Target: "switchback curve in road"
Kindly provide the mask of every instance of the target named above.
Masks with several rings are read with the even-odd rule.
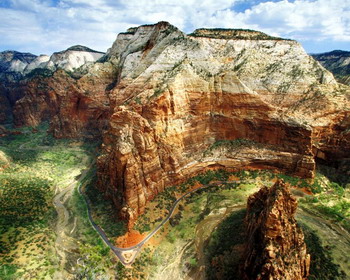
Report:
[[[167,223],[172,216],[177,206],[181,200],[192,193],[196,192],[196,191],[210,187],[217,186],[221,184],[225,184],[240,183],[240,180],[234,181],[218,181],[214,183],[210,184],[203,185],[203,186],[190,191],[184,194],[174,202],[166,218],[155,228],[141,241],[137,244],[133,246],[126,248],[120,248],[113,245],[109,240],[103,229],[96,224],[93,220],[91,213],[91,204],[88,197],[86,195],[82,190],[82,184],[80,183],[78,187],[78,192],[83,197],[87,207],[87,214],[90,222],[92,226],[97,232],[106,245],[111,249],[121,262],[125,266],[130,266],[135,260],[143,245],[158,232],[161,227],[166,223]]]

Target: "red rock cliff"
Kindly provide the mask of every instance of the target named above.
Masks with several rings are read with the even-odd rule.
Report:
[[[102,71],[98,70],[100,65],[96,64],[95,69],[91,69],[89,73],[78,79],[74,79],[62,70],[55,71],[52,76],[48,77],[37,76],[27,80],[24,89],[24,97],[16,102],[14,109],[14,122],[16,126],[29,125],[34,126],[45,120],[51,121],[51,130],[56,137],[83,137],[100,136],[103,128],[107,126],[107,122],[109,114],[109,100],[106,94],[106,87],[112,82],[114,78],[113,74],[114,70],[107,67]]]
[[[142,26],[120,35],[108,54],[110,60],[119,65],[118,82],[108,95],[111,101],[111,116],[108,130],[104,133],[102,153],[98,160],[99,187],[114,203],[121,216],[127,220],[130,227],[149,201],[167,186],[174,184],[211,166],[242,168],[250,166],[265,168],[274,168],[304,177],[312,177],[315,166],[312,149],[313,143],[313,112],[304,114],[300,100],[313,95],[311,84],[324,85],[335,90],[337,85],[331,75],[307,56],[298,43],[265,37],[263,41],[227,37],[222,38],[189,37],[169,24],[162,23],[156,25]],[[232,148],[216,143],[234,142],[240,139],[250,140],[249,144]],[[327,99],[325,104],[332,106],[335,101]]]

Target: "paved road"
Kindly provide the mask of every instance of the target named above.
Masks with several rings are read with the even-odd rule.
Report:
[[[102,228],[99,227],[93,220],[91,214],[91,210],[89,198],[82,192],[81,187],[81,183],[78,188],[79,193],[83,196],[87,206],[87,211],[89,220],[94,229],[98,232],[100,236],[107,246],[111,247],[110,248],[119,259],[124,266],[130,266],[134,261],[136,257],[140,251],[142,247],[152,236],[156,234],[161,227],[166,223],[167,223],[172,216],[177,206],[181,200],[192,193],[196,192],[196,191],[221,184],[240,183],[240,181],[218,181],[214,183],[206,185],[190,191],[186,193],[179,198],[173,203],[172,207],[167,216],[160,224],[141,241],[137,244],[131,247],[125,248],[120,248],[113,245],[109,240]]]

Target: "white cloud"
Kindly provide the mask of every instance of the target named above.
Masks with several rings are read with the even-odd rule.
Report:
[[[0,21],[0,37],[2,42],[8,44],[15,44],[18,42],[26,43],[29,42],[35,42],[39,39],[36,35],[41,29],[40,25],[37,22],[34,14],[21,11],[15,11],[7,9],[0,8],[0,18],[5,19]]]
[[[107,50],[112,44],[117,34],[132,26],[165,20],[170,22],[186,32],[190,32],[196,28],[205,27],[248,28],[260,30],[275,35],[294,38],[300,40],[320,40],[350,42],[350,0],[303,0],[271,2],[261,1],[243,12],[235,12],[235,3],[250,2],[245,0],[190,0],[186,1],[172,0],[122,0],[118,1],[114,0],[10,0],[7,5],[0,9],[0,34],[1,38],[0,47],[11,46],[15,49],[37,53],[49,53],[63,49],[75,44],[83,44],[99,50]]]
[[[326,0],[309,1],[303,0],[298,0],[293,3],[287,1],[283,1],[275,3],[269,2],[260,4],[252,8],[251,12],[245,21],[257,24],[269,32],[276,31],[282,35],[294,34],[296,39],[308,39],[311,35],[313,40],[322,39],[350,40],[350,33],[345,31],[350,29],[350,0],[334,0],[330,1]]]

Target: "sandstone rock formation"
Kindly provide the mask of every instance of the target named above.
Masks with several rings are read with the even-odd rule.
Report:
[[[241,30],[232,31],[201,29],[188,36],[169,24],[163,23],[138,27],[121,34],[107,54],[108,60],[118,67],[118,78],[114,88],[110,89],[111,115],[108,129],[104,135],[102,154],[98,160],[99,187],[113,201],[123,217],[129,221],[129,227],[153,197],[165,187],[178,182],[211,166],[242,168],[249,166],[265,168],[275,168],[304,177],[313,177],[315,155],[327,158],[333,157],[338,146],[325,136],[331,133],[347,146],[342,153],[350,152],[349,137],[346,129],[349,118],[349,88],[338,85],[331,74],[305,53],[301,46],[294,41],[271,37],[260,32]],[[226,141],[236,142],[241,139],[250,140],[249,145],[236,145],[234,149],[216,144]]]
[[[66,71],[72,71],[88,64],[96,61],[101,58],[104,54],[103,52],[99,52],[80,45],[76,45],[69,48],[63,51],[54,53],[48,58],[43,57],[45,56],[38,57],[38,59],[31,64],[34,64],[36,61],[36,65],[31,66],[30,64],[25,70],[29,73],[31,69],[27,69],[31,67],[36,68],[46,68],[54,71],[58,69],[62,69]],[[42,62],[46,60],[45,64]],[[39,62],[37,60],[40,58]]]
[[[246,234],[247,238],[243,268],[243,279],[250,280],[264,279],[297,280],[307,279],[309,273],[310,261],[310,256],[307,252],[303,232],[297,225],[295,218],[295,214],[297,207],[297,201],[291,194],[289,187],[282,181],[278,181],[270,189],[265,187],[248,198],[246,220],[247,231]]]
[[[31,77],[22,81],[19,99],[13,104],[14,120],[15,125],[36,125],[43,120],[51,120],[51,129],[56,137],[97,137],[104,131],[101,155],[98,159],[98,186],[114,203],[118,212],[127,220],[130,227],[149,201],[166,187],[213,166],[236,168],[256,167],[277,169],[304,177],[312,177],[315,167],[315,158],[331,161],[350,155],[350,136],[348,127],[350,119],[349,87],[338,84],[332,75],[304,51],[302,47],[295,41],[272,37],[260,32],[248,30],[201,29],[187,35],[168,23],[162,22],[153,25],[144,25],[120,34],[107,54],[94,63],[86,63],[80,68],[67,71],[60,69],[40,69],[47,59],[43,57],[31,63],[38,65]],[[83,51],[79,46],[65,52]]]
[[[44,55],[37,56],[30,53],[23,53],[15,51],[8,51],[0,52],[0,76],[6,73],[11,73],[20,77],[27,74],[36,69],[48,69],[52,71],[60,69],[68,71],[73,71],[86,64],[92,62],[94,62],[101,58],[104,54],[103,52],[99,52],[80,45],[75,45],[63,51],[54,53],[50,56]]]
[[[30,53],[23,53],[15,51],[3,51],[5,52],[0,52],[0,73],[3,73],[8,72],[6,73],[14,72],[12,73],[18,72],[22,73],[28,64],[29,64],[36,59],[36,55],[34,55]]]
[[[97,63],[89,74],[77,80],[72,77],[63,70],[56,71],[53,75],[48,77],[38,76],[34,77],[26,82],[26,86],[24,90],[25,96],[21,99],[17,101],[14,107],[14,123],[19,126],[24,125],[30,125],[35,126],[44,120],[51,120],[51,130],[56,137],[93,137],[102,133],[102,129],[107,126],[106,122],[109,108],[109,102],[108,98],[105,94],[105,88],[113,80],[113,69],[104,68],[102,72]]]

